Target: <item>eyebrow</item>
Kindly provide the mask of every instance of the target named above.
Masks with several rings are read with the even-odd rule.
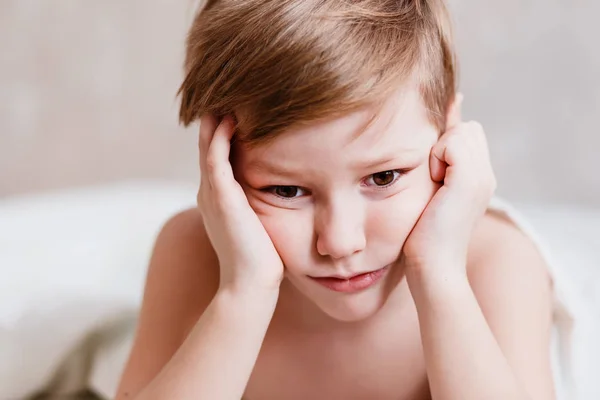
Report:
[[[412,162],[417,159],[418,153],[419,153],[417,149],[405,149],[394,152],[388,153],[376,159],[364,160],[357,162],[353,164],[353,168],[358,169],[375,169],[375,168],[395,161],[404,163],[408,162]]]
[[[288,176],[292,177],[298,175],[299,172],[294,171],[281,166],[276,166],[262,160],[257,160],[250,163],[248,167],[249,170],[258,170],[262,172],[266,172],[275,175],[284,176]]]
[[[398,157],[394,156],[385,156],[385,157],[378,159],[371,160],[358,162],[353,164],[353,168],[358,170],[365,169],[374,169],[379,166],[387,164],[393,161],[398,159]]]
[[[416,161],[419,153],[417,149],[403,149],[403,150],[385,154],[381,157],[359,161],[352,164],[350,168],[357,170],[375,169],[377,167],[394,162],[406,163]],[[302,171],[297,171],[289,169],[283,166],[277,166],[262,160],[257,160],[250,163],[247,169],[254,170],[258,170],[269,173],[274,175],[294,177],[302,173]]]

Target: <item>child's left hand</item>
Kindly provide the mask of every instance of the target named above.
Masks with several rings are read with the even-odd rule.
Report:
[[[442,185],[427,206],[404,244],[402,257],[406,267],[408,279],[416,273],[420,278],[445,280],[455,278],[457,274],[461,277],[466,277],[466,265],[467,253],[474,226],[483,215],[496,188],[496,181],[491,165],[487,143],[482,126],[476,122],[462,122],[461,115],[462,95],[458,94],[448,114],[448,128],[431,150],[430,159],[431,179]]]

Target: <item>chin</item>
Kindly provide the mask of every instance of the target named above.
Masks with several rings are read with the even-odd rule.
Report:
[[[302,285],[293,284],[299,292],[319,310],[325,315],[333,320],[341,322],[359,322],[368,319],[378,313],[386,302],[390,294],[389,286],[384,279],[368,289],[359,292],[351,293],[341,293],[330,290],[312,282],[308,282],[304,281]]]
[[[377,291],[367,292],[342,296],[337,299],[313,299],[313,301],[320,310],[334,320],[342,322],[358,322],[369,319],[376,314],[383,307],[388,296],[381,289]]]

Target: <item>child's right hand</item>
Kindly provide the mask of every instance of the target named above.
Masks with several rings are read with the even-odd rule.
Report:
[[[201,181],[197,199],[198,207],[203,217],[206,231],[219,260],[220,268],[220,289],[231,289],[235,291],[246,291],[264,290],[278,292],[283,276],[283,263],[264,227],[249,203],[242,188],[235,179],[229,159],[230,151],[230,142],[234,132],[234,122],[231,116],[227,116],[219,123],[214,115],[206,114],[201,117],[199,144]]]

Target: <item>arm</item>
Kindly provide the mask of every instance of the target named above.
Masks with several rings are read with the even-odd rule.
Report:
[[[554,399],[549,353],[550,342],[551,306],[550,286],[545,265],[533,245],[515,229],[499,221],[485,223],[495,233],[479,235],[478,246],[488,253],[474,261],[468,275],[447,275],[445,280],[416,273],[410,277],[411,291],[417,307],[430,386],[434,399]]]
[[[549,357],[550,305],[549,286],[545,266],[531,243],[509,224],[490,224],[494,219],[485,214],[496,187],[496,181],[489,155],[486,136],[482,126],[476,122],[462,122],[461,113],[462,95],[457,95],[448,110],[447,128],[431,149],[430,162],[431,180],[440,185],[402,247],[408,285],[417,308],[430,387],[434,400],[468,400],[493,399],[530,400],[553,399]]]
[[[159,238],[149,273],[138,337],[120,389],[120,399],[133,397],[140,400],[175,399],[179,400],[198,399],[238,400],[243,394],[274,311],[283,274],[283,263],[261,222],[250,206],[243,190],[235,179],[229,160],[231,141],[235,131],[235,123],[231,116],[224,117],[220,122],[213,115],[205,114],[201,119],[199,143],[201,182],[198,194],[198,208],[187,213],[194,223],[181,222],[182,227],[165,228]],[[176,327],[191,319],[194,326],[181,347],[181,336],[171,332],[170,321]],[[148,354],[157,351],[157,345],[160,356],[154,358]],[[149,366],[144,363],[145,358],[153,361]],[[185,302],[186,295],[192,302]]]
[[[192,209],[177,215],[166,224],[158,237],[150,263],[139,321],[133,348],[117,391],[116,400],[134,399],[196,399],[201,398],[240,399],[270,320],[276,297],[266,291],[253,293],[247,292],[218,291],[219,273],[218,261],[204,229],[202,219],[196,209]]]
[[[243,394],[256,360],[276,303],[277,293],[244,293],[218,292],[211,303],[179,350],[160,373],[136,398],[140,400],[169,399],[224,399],[239,400]]]

